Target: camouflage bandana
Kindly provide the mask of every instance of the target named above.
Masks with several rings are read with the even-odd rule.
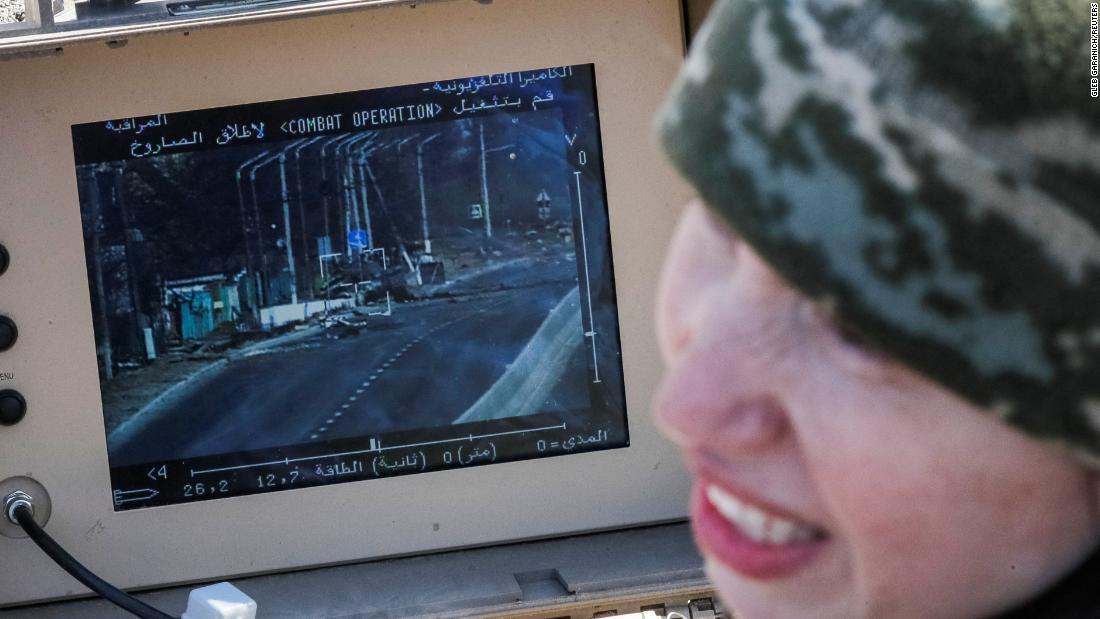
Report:
[[[1089,97],[1089,1],[1083,0],[718,0],[660,117],[662,136],[672,159],[708,203],[792,283],[886,353],[1037,438],[1058,443],[1087,464],[1100,468],[1100,102]]]

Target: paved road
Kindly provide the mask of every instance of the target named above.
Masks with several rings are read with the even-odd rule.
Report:
[[[321,334],[287,347],[233,361],[222,370],[197,380],[165,409],[148,413],[153,417],[112,450],[113,466],[177,459],[451,424],[499,378],[543,322],[549,312],[576,284],[576,264],[566,259],[531,260],[525,259],[454,285],[450,291],[457,297],[395,306],[392,318],[373,317],[367,328],[354,336],[334,341]],[[582,354],[577,354],[553,398],[562,408],[583,406],[588,369]],[[577,339],[582,339],[582,327],[578,320]]]

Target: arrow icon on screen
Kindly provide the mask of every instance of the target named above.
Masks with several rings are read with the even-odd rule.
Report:
[[[159,495],[157,490],[145,488],[147,489],[125,490],[116,489],[113,493],[114,503],[117,506],[127,503],[134,502],[147,501]]]

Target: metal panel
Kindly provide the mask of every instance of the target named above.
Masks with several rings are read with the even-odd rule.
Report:
[[[104,2],[97,0],[65,1],[71,5],[61,14],[54,16],[53,0],[27,0],[25,23],[0,29],[0,56],[42,53],[59,53],[63,47],[82,42],[104,41],[113,46],[125,45],[129,38],[158,33],[189,31],[220,26],[228,26],[327,14],[358,9],[417,4],[416,0],[179,0],[172,1]],[[420,0],[421,4],[440,0]],[[203,4],[220,6],[201,8]]]
[[[0,63],[0,117],[6,121],[0,146],[0,240],[12,254],[11,268],[0,278],[0,309],[19,323],[20,344],[0,356],[0,372],[11,372],[30,405],[25,422],[0,432],[0,479],[27,474],[46,485],[54,501],[49,530],[75,555],[123,587],[145,587],[488,544],[685,518],[687,509],[688,479],[672,446],[657,435],[647,413],[661,369],[650,310],[661,263],[679,207],[691,193],[666,164],[651,135],[652,118],[682,59],[681,5],[678,0],[498,0],[493,3],[443,2],[171,35],[145,37],[120,48],[92,45],[72,47],[63,55]],[[465,75],[590,62],[596,65],[632,444],[626,449],[116,513],[112,508],[70,128],[73,123],[437,80]],[[82,594],[83,590],[28,542],[0,537],[0,556],[21,566],[0,579],[0,605]]]

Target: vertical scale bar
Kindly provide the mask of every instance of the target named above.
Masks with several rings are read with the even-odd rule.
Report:
[[[582,247],[582,256],[584,264],[586,293],[589,318],[589,330],[584,336],[592,338],[592,344],[593,364],[595,375],[594,383],[600,383],[601,381],[599,377],[595,338],[597,334],[595,328],[591,297],[591,291],[584,222],[583,201],[581,187],[581,172],[576,170],[575,174],[578,202],[578,208],[580,220]]]

